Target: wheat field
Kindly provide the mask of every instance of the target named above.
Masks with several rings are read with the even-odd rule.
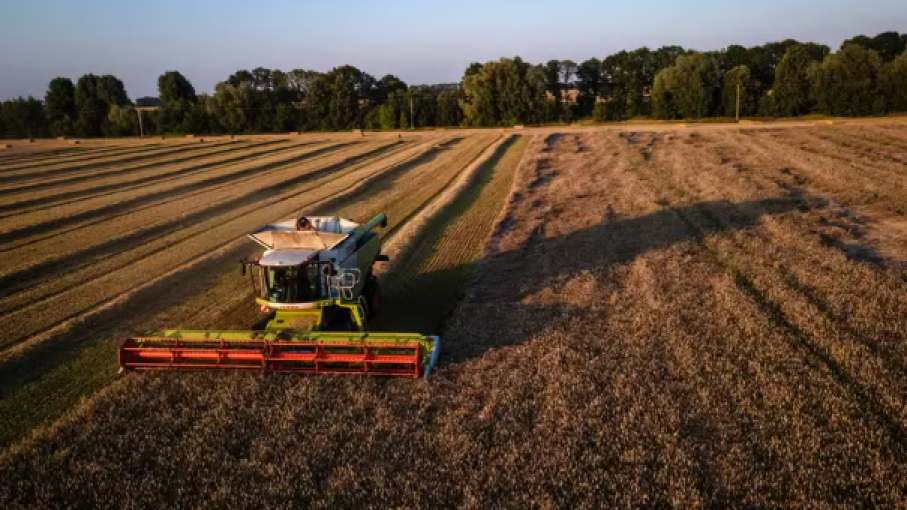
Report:
[[[704,128],[644,126],[601,129],[427,132],[416,135],[331,135],[91,147],[59,153],[31,152],[0,160],[0,310],[5,334],[0,342],[0,504],[7,508],[61,507],[556,508],[649,507],[829,507],[896,506],[904,502],[907,448],[907,125],[884,120],[851,124]],[[400,257],[381,270],[385,305],[372,328],[441,334],[442,362],[431,381],[358,377],[264,376],[246,373],[147,373],[116,376],[116,339],[136,330],[169,327],[249,329],[261,318],[235,260],[255,252],[241,234],[300,210],[364,220],[382,211],[390,218],[384,241]]]

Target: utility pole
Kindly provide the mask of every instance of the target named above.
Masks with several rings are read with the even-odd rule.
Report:
[[[411,129],[413,130],[415,129],[414,124],[414,103],[412,95],[411,95],[410,99],[411,115],[410,114],[411,122]]]
[[[140,138],[144,138],[143,130],[142,111],[140,108],[136,108],[137,113],[138,115],[140,130]]]
[[[740,112],[741,86],[739,82],[737,84],[737,89],[736,110],[736,119],[739,123],[740,117]]]

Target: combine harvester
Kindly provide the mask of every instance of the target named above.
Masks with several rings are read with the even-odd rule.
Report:
[[[266,249],[258,260],[241,260],[243,277],[248,274],[262,312],[276,312],[263,331],[208,331],[166,330],[124,340],[119,347],[120,370],[147,369],[202,370],[207,369],[241,369],[271,372],[332,374],[366,374],[388,376],[428,377],[436,364],[440,349],[440,338],[411,333],[379,333],[366,331],[367,320],[376,313],[379,301],[378,282],[373,272],[374,262],[389,260],[381,253],[381,241],[372,230],[386,227],[386,215],[380,214],[363,226],[338,217],[302,217],[263,227],[248,236]]]

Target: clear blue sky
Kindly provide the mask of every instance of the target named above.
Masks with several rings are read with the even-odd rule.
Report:
[[[178,69],[201,91],[208,91],[234,71],[262,66],[287,70],[297,68],[324,70],[350,63],[377,77],[391,72],[411,84],[458,81],[468,63],[518,55],[533,63],[555,58],[579,61],[645,45],[653,48],[671,43],[702,50],[722,48],[730,44],[754,45],[790,37],[824,43],[836,50],[843,39],[859,34],[874,35],[885,30],[907,31],[907,0],[749,0],[745,1],[665,0],[632,1],[598,0],[462,0],[441,3],[430,0],[337,0],[333,1],[277,0],[157,0],[146,2],[106,0],[0,0],[0,98],[30,94],[42,97],[50,79],[56,76],[78,77],[87,72],[114,74],[124,81],[131,98],[156,94],[156,79],[163,71]]]

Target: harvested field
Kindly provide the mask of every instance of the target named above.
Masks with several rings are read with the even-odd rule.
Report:
[[[379,508],[821,507],[899,506],[907,488],[907,125],[881,121],[849,125],[648,131],[588,130],[510,134],[440,132],[411,137],[313,138],[306,135],[238,144],[116,148],[25,154],[0,161],[23,179],[0,182],[4,191],[50,178],[58,183],[0,202],[0,403],[0,505],[6,507],[240,507]],[[235,261],[254,252],[241,234],[301,210],[361,219],[388,212],[387,247],[396,257],[382,275],[384,308],[372,328],[442,334],[442,365],[430,381],[345,377],[262,376],[248,373],[147,373],[115,377],[116,337],[161,326],[249,330],[261,317]]]

